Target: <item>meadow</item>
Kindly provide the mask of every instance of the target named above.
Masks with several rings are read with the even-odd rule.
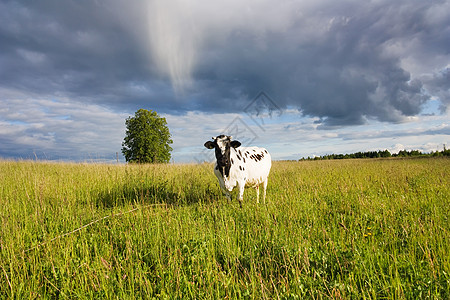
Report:
[[[266,203],[256,204],[256,191],[246,189],[242,209],[237,200],[229,202],[222,196],[211,164],[195,165],[115,165],[21,161],[0,161],[0,299],[7,299],[154,299],[450,299],[450,162],[449,158],[419,158],[415,159],[380,159],[286,162],[274,162],[270,176]]]

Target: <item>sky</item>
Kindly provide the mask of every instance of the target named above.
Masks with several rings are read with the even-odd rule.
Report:
[[[0,158],[106,162],[124,161],[121,150],[125,132],[125,120],[141,108],[153,110],[166,119],[174,142],[172,156],[174,162],[198,162],[212,160],[212,153],[203,147],[204,142],[220,134],[231,135],[245,145],[266,147],[275,159],[296,159],[336,153],[383,150],[394,152],[416,149],[426,152],[441,150],[450,140],[450,1],[396,0],[349,1],[321,0],[219,0],[215,1],[193,0],[127,1],[123,0],[35,1],[0,1]]]

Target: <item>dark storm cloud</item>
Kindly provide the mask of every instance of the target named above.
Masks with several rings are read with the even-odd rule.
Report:
[[[249,97],[256,95],[259,89],[270,93],[281,107],[291,106],[298,107],[307,115],[320,117],[327,125],[348,125],[364,123],[366,118],[374,118],[382,121],[395,122],[401,121],[404,116],[412,116],[419,113],[423,104],[429,99],[430,95],[424,91],[423,84],[420,79],[412,77],[410,72],[402,67],[401,62],[403,58],[414,54],[415,49],[403,49],[400,53],[393,48],[397,45],[407,44],[410,38],[418,39],[419,44],[428,40],[426,32],[436,30],[428,25],[425,20],[429,3],[396,2],[377,7],[371,7],[363,3],[353,3],[347,7],[339,2],[339,7],[325,5],[316,12],[322,15],[305,19],[300,17],[281,33],[267,33],[264,37],[265,42],[264,47],[260,47],[256,38],[250,34],[240,33],[232,35],[209,63],[204,63],[205,67],[214,66],[213,76],[205,72],[207,78],[230,78],[227,89],[220,91],[223,96],[227,90],[238,91]],[[444,45],[448,44],[448,39],[444,36],[435,39],[436,48],[428,50],[430,54],[436,51],[446,55]],[[311,26],[310,22],[314,24],[316,32],[306,39],[301,37],[308,34],[306,27]],[[446,88],[441,84],[437,84],[437,90]],[[422,50],[427,52],[426,45],[421,44]],[[348,16],[339,12],[349,12]],[[217,104],[213,101],[211,107]]]
[[[423,80],[431,94],[441,100],[441,105],[440,110],[444,113],[447,109],[450,104],[450,66],[430,76],[424,76]]]
[[[192,110],[215,113],[240,111],[261,91],[267,91],[281,108],[292,107],[300,109],[304,115],[319,117],[324,127],[361,124],[370,118],[388,122],[401,122],[404,117],[417,115],[431,96],[439,98],[444,109],[449,103],[448,66],[449,60],[450,9],[447,1],[250,1],[243,5],[241,1],[219,1],[211,3],[199,1],[150,1],[148,5],[143,2],[113,1],[32,1],[26,2],[0,1],[0,89],[17,90],[32,96],[55,98],[66,97],[73,101],[93,103],[131,112],[143,107],[169,113],[185,113]]]
[[[0,17],[2,25],[0,29],[0,86],[8,90],[16,90],[40,97],[67,97],[84,102],[112,105],[124,108],[130,105],[140,105],[152,96],[157,96],[161,99],[167,98],[170,93],[166,83],[161,84],[151,71],[151,63],[143,46],[139,41],[139,36],[147,36],[147,27],[139,25],[146,22],[146,18],[134,9],[114,1],[109,2],[77,1],[64,2],[54,1],[24,2],[2,1],[0,5]]]

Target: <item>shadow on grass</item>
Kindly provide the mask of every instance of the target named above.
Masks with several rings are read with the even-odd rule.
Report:
[[[190,205],[199,202],[210,203],[218,200],[222,195],[216,185],[192,182],[188,185],[178,185],[168,181],[161,181],[150,183],[129,183],[107,191],[99,191],[96,199],[99,199],[95,205],[107,208],[135,203],[146,204]]]

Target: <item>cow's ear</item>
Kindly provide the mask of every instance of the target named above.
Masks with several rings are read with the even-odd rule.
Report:
[[[231,141],[231,147],[236,148],[237,148],[242,144],[238,141]]]
[[[203,145],[207,148],[210,149],[214,149],[215,147],[213,142],[212,141],[208,141]]]

